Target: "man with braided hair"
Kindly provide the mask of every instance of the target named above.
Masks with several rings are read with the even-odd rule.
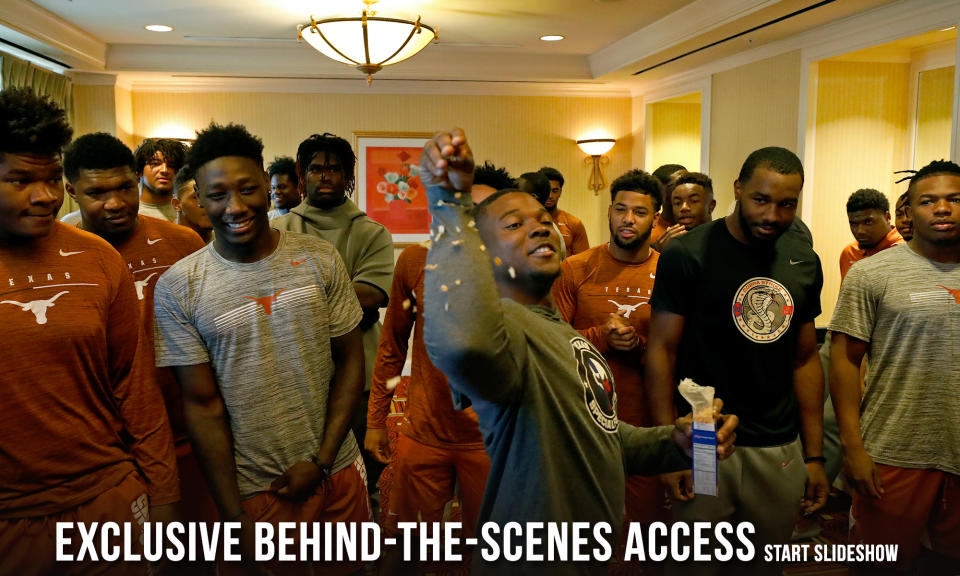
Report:
[[[960,165],[939,161],[928,164],[910,178],[908,211],[912,217],[914,236],[907,244],[898,245],[854,264],[845,278],[830,327],[832,332],[830,383],[844,454],[844,472],[854,491],[851,513],[851,538],[852,542],[899,544],[898,570],[910,570],[920,554],[922,536],[927,532],[933,552],[931,560],[945,572],[960,561],[960,428],[956,416],[960,411],[960,351],[957,346],[960,329]],[[869,360],[865,389],[861,395],[860,366],[865,355]],[[882,574],[882,566],[860,566],[862,573]]]

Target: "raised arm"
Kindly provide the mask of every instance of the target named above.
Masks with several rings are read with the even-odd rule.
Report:
[[[491,266],[471,215],[473,204],[470,194],[474,164],[473,156],[462,130],[457,129],[450,133],[438,133],[426,144],[421,159],[421,178],[427,187],[433,243],[428,255],[425,274],[424,335],[426,348],[432,363],[447,376],[452,388],[472,398],[493,401],[506,400],[519,385],[518,355],[522,346],[511,347],[511,337],[506,328],[499,294]]]

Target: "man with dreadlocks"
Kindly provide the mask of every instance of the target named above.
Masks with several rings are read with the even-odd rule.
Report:
[[[851,513],[851,542],[899,544],[899,569],[906,570],[919,558],[923,533],[929,533],[933,562],[956,566],[960,556],[960,426],[956,417],[960,410],[960,349],[957,345],[960,340],[960,165],[936,160],[910,177],[908,210],[912,213],[914,235],[908,244],[896,246],[855,264],[846,275],[830,327],[833,333],[830,368],[830,384],[844,452],[844,471],[854,491]],[[864,355],[870,357],[865,388],[861,398],[859,370]],[[881,574],[879,566],[862,567],[863,573]]]
[[[50,574],[68,570],[56,564],[54,527],[58,521],[131,523],[138,531],[144,522],[171,520],[171,505],[180,499],[170,427],[159,388],[147,379],[134,377],[134,359],[138,344],[138,301],[134,281],[123,258],[105,240],[54,220],[63,200],[61,152],[73,133],[61,108],[23,88],[0,91],[0,323],[4,328],[4,368],[0,373],[0,404],[5,411],[0,426],[0,574]],[[77,573],[145,573],[144,567],[122,563],[96,564],[86,561],[71,567]]]
[[[329,133],[311,135],[299,145],[296,157],[296,166],[300,189],[305,201],[270,223],[274,228],[313,235],[333,244],[342,258],[363,311],[363,318],[360,325],[363,336],[365,379],[365,390],[353,428],[355,435],[362,439],[366,426],[366,418],[371,382],[381,329],[379,309],[387,306],[394,266],[392,235],[384,226],[367,216],[346,194],[354,190],[356,157],[349,143],[344,139]],[[369,477],[368,487],[373,488],[382,468],[376,460],[365,456]]]

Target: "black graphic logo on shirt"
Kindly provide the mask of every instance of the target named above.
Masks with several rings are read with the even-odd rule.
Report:
[[[746,281],[740,287],[734,298],[732,311],[734,322],[742,334],[754,342],[767,343],[776,341],[788,330],[794,314],[794,301],[789,291],[780,283],[769,278],[757,277]]]
[[[618,428],[618,420],[616,414],[616,395],[613,377],[608,365],[596,349],[585,339],[581,337],[576,337],[570,340],[577,362],[577,369],[583,388],[585,405],[594,422],[605,431],[611,433],[616,432]]]

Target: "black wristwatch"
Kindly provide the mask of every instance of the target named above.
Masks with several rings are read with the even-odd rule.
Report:
[[[310,457],[310,461],[318,467],[323,475],[324,478],[329,478],[332,474],[332,470],[330,466],[327,466],[321,463],[316,455]]]

